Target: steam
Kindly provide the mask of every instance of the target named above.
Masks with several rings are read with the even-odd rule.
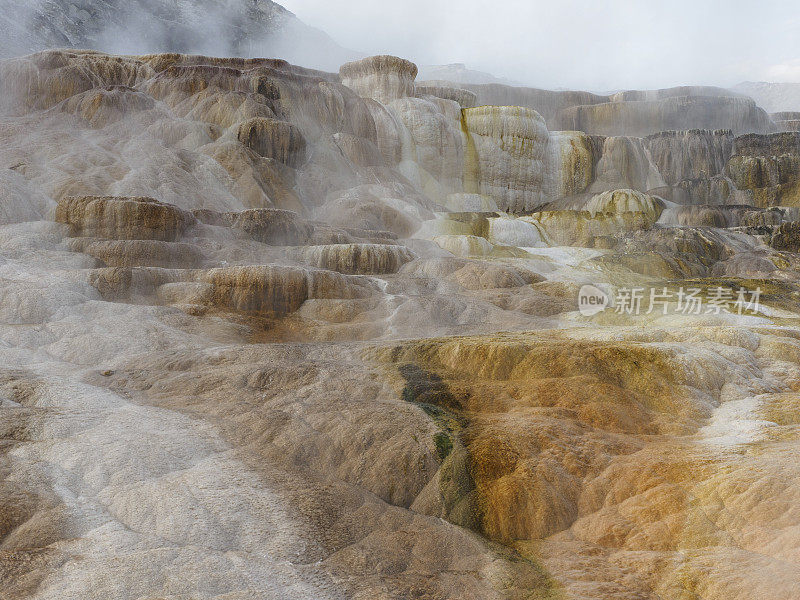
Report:
[[[591,124],[612,127],[609,137],[550,131],[539,112],[511,106],[478,106],[469,91],[415,86],[411,63],[381,56],[342,69],[342,83],[269,62],[240,71],[243,61],[161,56],[139,59],[55,52],[0,63],[0,99],[22,97],[25,111],[0,121],[0,404],[14,425],[0,427],[0,469],[64,509],[11,510],[35,517],[12,535],[38,551],[52,544],[58,564],[24,565],[45,575],[37,599],[179,596],[211,599],[369,597],[406,584],[427,597],[493,597],[478,585],[542,579],[538,570],[518,578],[481,539],[461,530],[477,496],[499,527],[479,532],[515,531],[519,540],[572,530],[597,539],[590,561],[564,535],[550,538],[543,550],[571,561],[560,576],[599,581],[621,555],[636,578],[660,580],[641,550],[667,566],[687,540],[711,540],[720,558],[697,580],[734,586],[766,571],[759,564],[729,560],[747,553],[786,573],[784,589],[796,589],[796,571],[784,555],[798,547],[796,514],[786,515],[784,536],[745,550],[727,540],[757,537],[744,524],[798,503],[785,475],[790,438],[752,453],[752,473],[709,483],[713,501],[732,510],[730,537],[707,538],[707,517],[661,489],[682,489],[686,479],[641,490],[639,472],[666,476],[713,463],[721,432],[745,420],[735,444],[766,440],[757,410],[773,391],[796,390],[800,343],[787,337],[768,346],[768,317],[643,314],[632,322],[609,312],[594,322],[579,320],[574,295],[584,284],[650,286],[655,279],[752,278],[766,264],[786,280],[797,281],[797,266],[771,252],[762,240],[790,211],[692,206],[670,211],[655,228],[663,206],[649,191],[672,192],[682,182],[716,185],[734,153],[733,133],[696,131],[632,138],[618,133],[632,122],[660,128],[668,95],[621,97]],[[20,53],[50,45],[89,46],[124,54],[169,50],[217,55],[274,55],[325,68],[342,62],[331,43],[270,2],[137,0],[69,5],[45,0],[26,4],[18,24],[2,19]],[[456,398],[429,374],[401,389],[383,354],[393,361],[460,372]],[[445,473],[472,467],[462,457],[465,427],[486,443],[463,487]],[[738,157],[742,198],[760,199],[748,186],[768,162]],[[781,483],[761,508],[748,492],[770,481]],[[702,448],[687,437],[711,416]],[[0,487],[0,507],[21,496],[14,487]],[[575,210],[537,210],[545,200],[563,201]],[[773,170],[798,169],[800,149]],[[769,150],[768,136],[748,136],[754,149]],[[456,592],[420,592],[424,579]],[[719,115],[717,98],[704,97],[705,114]],[[699,548],[680,559],[700,570]],[[458,414],[463,397],[479,418]],[[760,235],[720,229],[747,224]],[[464,334],[528,331],[468,339]],[[793,395],[784,418],[796,423]],[[659,111],[635,109],[646,97]],[[437,453],[445,438],[453,459]],[[637,489],[633,511],[624,490]],[[616,548],[622,530],[632,545]],[[359,593],[337,587],[358,581]],[[516,219],[499,211],[533,212]]]
[[[295,64],[333,71],[341,64],[360,56],[339,46],[322,31],[306,26],[281,6],[268,0],[202,0],[198,2],[171,2],[167,0],[112,0],[102,3],[85,0],[68,3],[64,0],[30,0],[21,5],[10,0],[0,0],[0,58],[13,57],[51,48],[68,47],[97,50],[114,54],[143,54],[166,52],[220,56],[283,58]]]
[[[340,3],[327,0],[283,0],[283,4],[305,22],[317,26],[348,45],[373,54],[397,54],[422,65],[465,63],[468,68],[536,87],[583,89],[601,92],[620,89],[696,84],[733,85],[743,80],[796,81],[798,73],[797,12],[787,0],[768,0],[763,3],[732,2],[724,9],[713,1],[679,0],[667,3],[635,3],[619,0],[598,3],[581,0],[554,2],[462,0],[455,11],[447,0],[405,0],[401,2],[375,2],[371,0],[349,0],[345,14]]]

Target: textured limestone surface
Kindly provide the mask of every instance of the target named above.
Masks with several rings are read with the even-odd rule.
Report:
[[[463,120],[466,128],[467,146],[465,159],[468,168],[478,173],[477,192],[495,197],[499,209],[511,212],[520,212],[532,209],[542,204],[549,134],[543,118],[535,111],[518,107],[483,106],[463,110]]]
[[[344,85],[353,89],[361,96],[372,98],[384,104],[388,104],[392,100],[415,95],[415,86],[414,81],[418,71],[416,65],[402,58],[386,55],[370,57],[342,65],[339,70],[340,77]]]
[[[345,64],[336,75],[275,59],[219,58],[197,54],[111,55],[89,50],[54,50],[0,61],[0,596],[5,600],[501,599],[654,600],[797,599],[800,586],[800,473],[798,466],[800,387],[800,133],[780,131],[752,101],[715,88],[628,91],[610,96],[485,85],[417,84],[415,64],[384,55]],[[580,311],[579,292],[589,284],[614,303],[590,317]],[[642,291],[640,311],[630,306],[632,288]]]
[[[590,134],[621,136],[644,136],[668,130],[731,128],[736,134],[753,133],[765,133],[776,129],[767,112],[777,110],[800,110],[800,106],[774,109],[769,101],[761,103],[766,97],[745,89],[733,91],[711,86],[684,86],[654,90],[631,90],[605,95],[581,91],[561,90],[555,91],[493,83],[471,83],[459,82],[457,86],[476,93],[478,104],[522,106],[535,110],[543,116],[551,129],[580,130]],[[428,86],[445,86],[453,84],[444,79],[422,82]]]

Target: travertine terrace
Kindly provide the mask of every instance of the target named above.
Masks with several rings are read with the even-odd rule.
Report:
[[[416,81],[417,65],[400,57],[376,56],[344,64],[339,72],[311,70],[277,58],[230,58],[174,53],[120,56],[65,48],[0,60],[0,597],[7,600],[432,599],[719,600],[800,598],[800,306],[800,137],[790,118],[772,118],[749,97],[717,88],[678,88],[609,94]],[[743,311],[685,311],[673,300],[655,310],[579,312],[578,291],[589,284],[613,297],[634,286],[672,296],[688,287],[708,301],[718,288],[761,292],[760,304]]]

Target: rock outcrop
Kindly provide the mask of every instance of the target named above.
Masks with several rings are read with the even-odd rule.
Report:
[[[374,99],[383,104],[402,98],[415,96],[415,79],[418,71],[416,65],[404,59],[395,56],[379,55],[341,65],[339,72],[342,83],[346,86],[356,91],[361,97]]]
[[[405,264],[413,260],[417,255],[402,245],[374,244],[333,244],[318,246],[308,246],[297,255],[302,261],[315,267],[347,274],[386,274],[395,273]]]
[[[738,190],[744,190],[752,203],[758,206],[795,205],[800,201],[800,132],[786,132],[767,135],[748,135],[737,138],[735,142],[735,153],[728,162],[726,172]]]
[[[453,116],[446,114],[436,103],[420,98],[402,98],[391,102],[389,106],[396,114],[408,133],[413,149],[414,158],[418,171],[425,173],[430,181],[419,181],[432,197],[439,199],[450,193],[461,191],[463,187],[464,159],[464,146],[460,124],[460,112],[457,106],[453,106]],[[451,99],[443,101],[455,104]]]
[[[778,250],[793,252],[800,252],[800,223],[795,221],[780,224],[772,235],[769,241],[770,246]]]
[[[687,129],[731,129],[737,134],[769,132],[774,126],[763,109],[759,108],[751,99],[741,97],[670,96],[655,100],[633,100],[615,101],[592,105],[574,106],[563,110],[559,116],[560,129],[580,130],[590,134],[609,135],[647,136],[660,131]]]
[[[138,197],[83,196],[65,198],[59,202],[56,211],[56,220],[69,226],[72,236],[96,237],[123,240],[146,240],[177,241],[196,220],[191,214],[172,205],[162,203],[152,198]]]
[[[313,233],[313,226],[299,217],[296,213],[287,210],[269,209],[253,209],[236,213],[225,215],[225,219],[229,222],[231,226],[244,232],[253,239],[262,243],[277,246],[297,246],[306,244]]]
[[[709,178],[721,174],[733,153],[734,137],[730,130],[690,130],[688,131],[666,131],[648,136],[645,141],[653,161],[667,185],[674,186],[687,179]]]
[[[549,141],[549,185],[547,190],[550,196],[555,199],[577,195],[586,191],[595,180],[597,163],[601,158],[603,150],[601,146],[602,139],[586,135],[582,132],[564,131],[556,131],[551,133]]]
[[[90,238],[74,238],[70,240],[69,247],[72,251],[84,253],[97,259],[105,267],[149,267],[172,268],[195,268],[201,266],[205,259],[201,250],[198,246],[184,243],[153,240],[101,240]]]
[[[624,137],[609,137],[604,140],[599,159],[594,170],[595,176],[589,190],[594,193],[623,188],[629,188],[645,192],[652,189],[658,188],[664,185],[663,177],[654,163],[644,141],[640,138]]]
[[[477,105],[518,106],[533,109],[546,119],[547,127],[554,130],[562,129],[559,117],[560,111],[569,107],[581,105],[589,105],[606,101],[608,97],[581,91],[556,91],[506,85],[494,83],[481,84],[469,83],[459,83],[459,86],[477,94]],[[440,86],[449,85],[446,81],[420,82],[426,86]]]
[[[530,216],[521,217],[521,220],[532,224],[543,233],[542,237],[552,246],[575,246],[589,248],[607,248],[614,245],[625,233],[652,227],[655,222],[652,216],[640,211],[627,211],[619,213],[607,212],[592,213],[588,211],[567,210],[533,212]]]
[[[435,243],[444,250],[458,257],[481,256],[489,256],[494,248],[493,244],[483,237],[467,234],[452,234],[450,235],[439,235],[432,238]]]
[[[680,205],[666,208],[659,219],[659,223],[671,226],[705,227],[726,228],[742,227],[757,234],[764,234],[783,223],[787,216],[781,209],[773,208],[765,210],[746,205]]]
[[[258,117],[239,124],[237,132],[237,139],[257,154],[265,158],[271,158],[288,166],[295,167],[300,166],[305,158],[306,143],[298,128],[289,123],[273,119]]]
[[[549,134],[543,118],[536,112],[528,109],[504,106],[485,106],[463,110],[464,122],[468,138],[465,151],[465,188],[494,198],[499,209],[513,212],[532,210],[545,202],[543,191]]]
[[[664,207],[662,202],[656,198],[630,189],[620,189],[599,194],[593,197],[586,203],[585,208],[591,215],[604,214],[640,213],[654,223],[659,217]]]
[[[474,92],[460,88],[445,86],[433,86],[417,85],[415,90],[418,97],[424,98],[426,96],[430,96],[457,102],[461,108],[474,108],[477,104],[477,96]]]
[[[737,135],[748,133],[768,133],[774,126],[764,110],[746,95],[715,87],[687,86],[657,90],[633,90],[607,95],[601,95],[578,91],[555,91],[498,84],[477,84],[461,83],[458,85],[476,93],[478,104],[522,106],[537,111],[545,118],[548,128],[552,130],[580,130],[588,134],[641,137],[669,130],[702,129],[730,129]],[[423,85],[448,85],[445,81],[423,82]]]
[[[367,282],[328,271],[269,265],[264,265],[217,268],[198,273],[193,280],[210,285],[204,297],[206,303],[225,310],[268,316],[286,315],[299,309],[307,299],[338,299],[366,297],[375,291]]]
[[[489,227],[487,235],[488,240],[494,244],[515,247],[534,247],[546,245],[547,240],[543,232],[536,223],[530,223],[521,219],[509,218],[507,217],[489,218]]]

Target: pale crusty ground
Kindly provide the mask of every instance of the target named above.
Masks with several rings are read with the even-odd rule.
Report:
[[[796,332],[796,256],[770,249],[750,233],[726,229],[653,227],[662,205],[644,194],[627,191],[595,197],[611,217],[569,212],[548,220],[479,213],[433,219],[458,172],[457,108],[447,102],[403,100],[391,111],[299,69],[255,62],[158,56],[118,60],[97,54],[40,55],[35,78],[25,61],[10,66],[24,109],[0,123],[0,589],[11,598],[164,599],[359,598],[792,599],[800,594],[796,449],[800,346]],[[576,313],[575,296],[581,284],[676,286],[688,278],[705,286],[763,276],[765,262],[775,266],[764,280],[767,308],[758,315],[643,316],[634,319],[608,312],[588,320]],[[510,196],[529,198],[546,172],[517,180]],[[515,115],[505,126],[536,129],[530,140],[548,143],[542,124]],[[103,200],[107,196],[154,196],[179,208],[163,209],[137,199]],[[592,248],[550,247],[555,239],[583,241]],[[487,117],[485,151],[498,143]],[[275,207],[300,213],[251,212]]]

